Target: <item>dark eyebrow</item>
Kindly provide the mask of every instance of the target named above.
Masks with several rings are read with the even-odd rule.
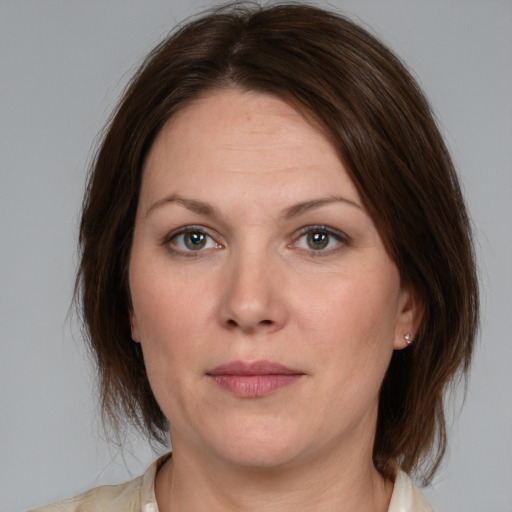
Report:
[[[324,206],[324,205],[337,202],[341,202],[348,205],[356,208],[362,210],[361,206],[355,202],[345,198],[336,196],[321,198],[303,202],[297,204],[287,208],[283,211],[282,217],[288,220],[305,212],[306,211]]]
[[[166,204],[176,202],[180,204],[186,208],[192,211],[201,215],[208,216],[215,216],[215,210],[212,206],[207,203],[198,200],[188,199],[178,195],[172,195],[161,199],[157,201],[149,207],[146,213],[146,217],[154,210]]]
[[[305,212],[312,209],[319,208],[327,204],[336,202],[340,202],[356,208],[362,210],[360,205],[348,199],[341,197],[334,196],[306,201],[293,205],[285,209],[281,215],[284,219],[288,220]],[[148,208],[146,215],[147,216],[154,210],[166,204],[176,202],[188,209],[198,214],[206,216],[216,216],[216,210],[209,204],[201,201],[189,199],[175,194],[161,199],[157,201]]]

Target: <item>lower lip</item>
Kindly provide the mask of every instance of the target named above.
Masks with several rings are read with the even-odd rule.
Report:
[[[250,398],[266,396],[278,390],[288,386],[298,381],[303,376],[300,374],[266,374],[264,375],[216,375],[212,377],[219,386],[239,397],[246,397]]]

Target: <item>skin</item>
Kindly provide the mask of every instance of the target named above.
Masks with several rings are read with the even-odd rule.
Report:
[[[393,485],[383,479],[371,463],[379,390],[393,351],[405,347],[404,334],[415,332],[422,310],[415,293],[401,285],[400,276],[335,149],[321,131],[290,105],[272,96],[230,89],[208,94],[185,107],[160,131],[146,162],[139,201],[129,271],[133,309],[131,315],[134,341],[141,342],[150,383],[156,398],[170,422],[173,457],[157,474],[156,491],[160,511],[260,511],[315,510],[386,511]],[[231,361],[253,362],[261,360],[278,362],[301,375],[290,384],[264,396],[239,396],[220,386],[208,372]],[[204,245],[190,243],[203,236]]]

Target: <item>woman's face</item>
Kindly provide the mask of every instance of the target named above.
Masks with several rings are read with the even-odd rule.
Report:
[[[212,93],[183,109],[160,132],[146,161],[135,226],[129,273],[132,302],[133,339],[141,343],[150,383],[156,398],[171,424],[172,447],[176,453],[197,454],[240,466],[266,468],[311,461],[316,458],[362,453],[371,455],[377,412],[379,389],[394,349],[405,347],[404,335],[413,330],[416,306],[411,293],[401,287],[399,274],[339,157],[327,138],[290,105],[272,96],[232,89]]]

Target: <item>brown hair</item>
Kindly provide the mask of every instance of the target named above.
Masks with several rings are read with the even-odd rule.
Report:
[[[236,4],[218,9],[184,25],[151,52],[129,85],[108,126],[92,166],[80,229],[81,262],[77,282],[88,339],[98,366],[103,413],[118,427],[124,419],[134,423],[152,439],[162,441],[169,426],[153,395],[145,371],[140,345],[131,341],[129,322],[130,300],[127,273],[135,217],[144,161],[158,132],[176,112],[207,91],[227,87],[270,93],[284,99],[318,122],[338,151],[400,272],[403,283],[416,287],[425,302],[424,316],[413,346],[394,353],[382,386],[374,451],[374,464],[383,475],[392,479],[397,463],[407,472],[419,472],[426,483],[431,479],[445,450],[446,436],[443,396],[447,386],[461,372],[468,372],[478,320],[478,292],[469,221],[455,171],[426,99],[401,62],[369,33],[342,16],[302,4],[275,5],[265,8],[252,4]]]

